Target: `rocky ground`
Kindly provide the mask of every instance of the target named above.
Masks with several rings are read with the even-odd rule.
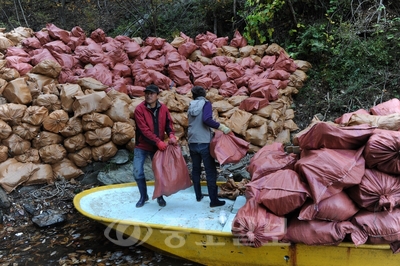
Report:
[[[190,262],[163,256],[141,246],[120,247],[114,244],[109,240],[114,236],[105,234],[106,227],[81,215],[73,206],[73,199],[76,194],[86,189],[105,184],[132,182],[131,161],[128,151],[121,151],[109,163],[96,163],[85,168],[85,175],[75,180],[58,180],[52,185],[20,186],[9,194],[0,189],[0,215],[1,219],[0,230],[0,266],[17,265],[94,265],[98,266],[111,265],[198,265]],[[227,165],[219,169],[220,180],[226,180],[224,176],[232,176],[237,180],[249,177],[245,168],[251,158],[247,156],[240,163],[233,165]],[[154,178],[148,161],[145,168],[146,179]],[[187,163],[190,169],[190,162]]]

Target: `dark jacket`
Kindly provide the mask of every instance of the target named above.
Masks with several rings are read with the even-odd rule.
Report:
[[[173,122],[167,106],[157,101],[157,106],[154,114],[151,109],[147,105],[143,100],[136,108],[134,112],[134,118],[136,125],[136,135],[135,133],[136,146],[134,147],[141,149],[154,152],[158,150],[156,145],[160,140],[164,142],[165,132],[169,136],[170,134],[174,134]]]

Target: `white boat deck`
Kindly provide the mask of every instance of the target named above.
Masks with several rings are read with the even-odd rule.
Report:
[[[148,186],[149,201],[141,208],[136,208],[136,204],[139,198],[139,192],[137,186],[125,186],[101,190],[88,194],[81,198],[80,203],[82,210],[94,216],[116,220],[130,221],[136,223],[143,223],[158,224],[164,227],[173,226],[188,228],[226,232],[231,232],[231,227],[232,221],[240,207],[242,207],[246,201],[244,196],[239,196],[236,200],[220,199],[227,201],[224,206],[212,208],[209,207],[210,200],[207,194],[207,187],[202,187],[204,196],[201,202],[196,201],[193,187],[183,190],[164,198],[168,204],[164,207],[159,207],[157,201],[152,199],[152,195],[154,190],[154,186]],[[225,211],[227,220],[224,225],[219,222],[220,211]]]

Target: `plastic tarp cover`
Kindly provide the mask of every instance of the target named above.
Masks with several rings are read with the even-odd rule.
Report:
[[[169,196],[181,190],[188,188],[192,185],[187,166],[181,150],[181,146],[168,145],[165,151],[158,150],[155,154],[152,161],[152,167],[154,172],[155,180],[155,186],[153,194],[152,199],[162,196]]]

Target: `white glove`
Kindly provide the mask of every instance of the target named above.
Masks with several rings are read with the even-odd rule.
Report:
[[[220,130],[225,134],[229,134],[227,133],[231,132],[231,129],[226,126],[222,124],[219,124],[221,125],[217,128]]]

